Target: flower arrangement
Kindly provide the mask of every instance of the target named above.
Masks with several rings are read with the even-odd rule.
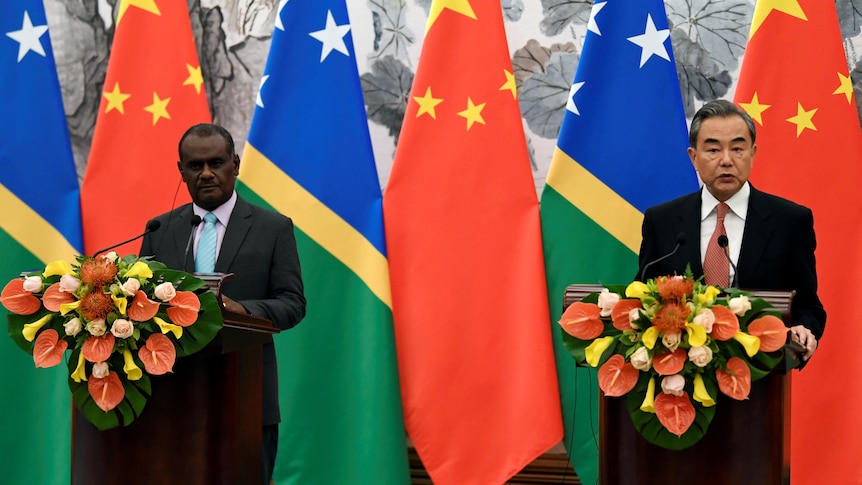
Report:
[[[560,319],[564,343],[579,365],[598,368],[598,385],[606,396],[627,396],[627,407],[635,427],[649,442],[667,449],[678,450],[692,446],[704,436],[713,417],[719,393],[736,400],[746,400],[751,388],[751,383],[767,375],[781,360],[788,330],[775,309],[766,301],[736,289],[723,290],[694,280],[689,273],[685,276],[666,276],[643,282],[635,281],[627,287],[608,287],[570,305]]]
[[[162,263],[130,255],[120,259],[114,251],[98,257],[79,256],[73,266],[62,260],[48,264],[43,271],[26,274],[9,282],[0,293],[0,302],[8,311],[8,326],[10,335],[17,345],[33,356],[36,367],[50,367],[60,364],[67,350],[71,350],[67,360],[70,377],[68,381],[76,407],[100,430],[130,424],[142,412],[148,398],[152,393],[149,375],[161,375],[171,371],[177,357],[193,354],[208,344],[223,326],[218,302],[204,281],[187,273],[167,269]]]

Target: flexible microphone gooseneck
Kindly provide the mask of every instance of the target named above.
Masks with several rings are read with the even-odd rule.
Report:
[[[183,261],[182,264],[185,265],[191,246],[194,236],[196,227],[203,221],[199,215],[194,214],[192,217],[190,222],[191,226],[191,230],[184,253]]]
[[[645,265],[640,275],[640,281],[643,281],[646,273],[649,267],[674,255],[682,245],[684,245],[686,238],[686,232],[679,232],[676,237],[676,244],[673,250],[667,254],[659,258],[652,261]]]
[[[153,220],[148,223],[144,232],[132,238],[127,240],[100,250],[93,253],[93,257],[94,257],[102,253],[113,249],[136,240],[143,237],[148,234],[154,232],[160,228],[161,224],[158,220]]]
[[[723,249],[724,254],[730,265],[734,273],[730,286],[732,288],[736,287],[738,272],[736,266],[730,257],[728,248],[729,242],[727,235],[720,235],[717,240],[718,245]]]

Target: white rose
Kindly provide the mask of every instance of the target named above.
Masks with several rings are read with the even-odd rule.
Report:
[[[161,300],[165,302],[168,302],[173,299],[176,295],[176,290],[171,282],[167,282],[157,285],[154,291],[154,295]]]
[[[729,300],[728,305],[729,309],[735,314],[741,316],[743,315],[751,309],[751,304],[747,296],[743,295],[738,296]]]
[[[648,371],[651,366],[651,358],[647,348],[642,346],[637,349],[631,356],[630,361],[633,367],[641,371]]]
[[[713,357],[713,352],[711,348],[707,346],[697,346],[689,349],[688,354],[688,359],[694,363],[697,366],[701,368],[705,367],[706,365],[710,363]]]
[[[96,378],[104,378],[108,376],[110,371],[108,364],[105,362],[98,362],[93,365],[92,376]]]
[[[78,289],[80,285],[80,281],[76,278],[69,274],[61,276],[59,283],[61,283],[59,287],[61,292],[73,293]]]
[[[663,379],[661,384],[662,390],[665,393],[671,394],[675,396],[682,396],[684,392],[685,383],[685,379],[680,374],[676,374],[674,375],[668,376]]]
[[[111,332],[115,337],[124,339],[132,336],[134,330],[134,326],[130,321],[123,319],[118,319],[113,322],[111,329]]]
[[[119,257],[116,251],[110,251],[110,252],[104,255],[104,258],[111,262],[115,262],[117,261]]]
[[[121,288],[124,295],[132,297],[136,295],[137,291],[140,289],[141,285],[139,280],[135,278],[131,278],[124,282]]]
[[[79,318],[75,317],[64,323],[65,334],[69,336],[76,336],[82,329],[82,324]]]
[[[613,308],[620,300],[620,294],[612,293],[605,287],[599,295],[598,300],[598,306],[601,308],[600,315],[604,317],[610,316]]]
[[[710,333],[712,329],[715,322],[715,316],[711,309],[702,309],[693,319],[693,323],[701,325],[705,329],[706,333]]]
[[[42,288],[42,278],[37,275],[28,277],[24,280],[23,289],[32,293],[36,293],[41,292]]]
[[[641,315],[640,310],[642,309],[636,308],[633,309],[629,311],[629,318],[630,326],[633,328],[639,328],[635,326],[635,322],[639,320]]]
[[[671,334],[667,334],[662,336],[662,343],[668,350],[672,352],[676,350],[680,342],[680,337],[681,337],[680,333],[673,333]]]
[[[99,319],[88,323],[87,326],[87,330],[91,335],[96,336],[101,336],[105,334],[107,330],[105,320],[103,319]]]

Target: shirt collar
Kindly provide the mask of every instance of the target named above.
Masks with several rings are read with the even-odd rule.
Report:
[[[731,197],[726,202],[732,212],[739,217],[744,220],[746,219],[751,189],[750,185],[747,180],[738,192]],[[704,188],[701,191],[702,204],[701,202],[701,221],[705,220],[715,209],[719,202],[709,191]]]
[[[237,194],[235,190],[229,199],[224,203],[212,211],[208,211],[200,207],[196,204],[193,204],[193,213],[201,217],[201,219],[209,212],[215,214],[218,219],[218,221],[226,227],[228,223],[231,214],[235,206],[237,198]]]

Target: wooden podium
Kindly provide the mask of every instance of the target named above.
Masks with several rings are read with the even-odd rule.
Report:
[[[177,359],[173,373],[151,377],[153,393],[140,416],[128,426],[99,431],[75,408],[73,412],[71,484],[76,485],[109,484],[209,485],[258,484],[261,473],[262,370],[262,344],[272,341],[272,334],[280,332],[269,320],[223,311],[224,326],[211,343],[199,353]],[[220,286],[233,275],[206,276],[196,275],[207,281],[221,304]]]
[[[718,396],[715,415],[706,435],[692,447],[678,451],[667,450],[649,443],[637,431],[631,421],[624,397],[601,397],[599,405],[599,482],[604,485],[669,484],[673,483],[706,485],[747,484],[769,485],[790,484],[790,378],[781,362],[767,377],[753,383],[749,398],[744,401],[737,401],[723,395]],[[786,325],[790,320],[790,304],[793,292],[752,291],[754,296],[765,299],[780,311]],[[603,287],[592,285],[571,285],[566,289],[564,308],[593,292],[600,292]],[[785,359],[793,359],[792,353]]]

